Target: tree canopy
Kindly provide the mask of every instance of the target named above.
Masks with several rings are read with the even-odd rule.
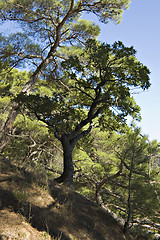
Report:
[[[136,88],[146,89],[150,86],[149,79],[149,69],[138,61],[137,61],[133,47],[127,48],[120,42],[116,42],[111,46],[108,44],[103,44],[93,39],[87,41],[86,45],[82,53],[78,56],[71,55],[69,58],[61,63],[61,71],[59,71],[59,78],[61,78],[67,87],[67,91],[61,87],[56,89],[50,97],[46,96],[41,96],[35,92],[31,95],[19,95],[17,100],[24,103],[25,107],[29,108],[36,116],[40,120],[44,122],[49,126],[50,130],[54,132],[56,138],[61,141],[64,153],[66,148],[68,152],[66,158],[64,155],[64,165],[70,162],[70,165],[73,165],[72,160],[72,152],[78,140],[90,132],[93,126],[100,127],[100,129],[106,129],[119,130],[120,124],[124,124],[128,115],[137,118],[140,110],[138,106],[137,106],[131,93]],[[63,182],[73,182],[73,166],[71,167],[64,168],[65,177],[61,178]]]
[[[128,7],[129,1],[127,0],[107,1],[109,0],[101,1],[76,1],[72,0],[60,1],[53,0],[43,1],[2,1],[0,3],[0,15],[2,23],[5,22],[17,22],[19,31],[15,33],[11,34],[7,37],[1,37],[1,57],[3,61],[8,60],[12,66],[22,66],[26,63],[33,72],[41,71],[41,75],[43,70],[50,65],[51,65],[53,71],[56,67],[56,59],[62,56],[57,49],[70,45],[82,44],[89,38],[97,36],[100,30],[99,27],[92,22],[81,19],[82,13],[86,12],[95,14],[100,20],[106,23],[110,20],[117,22],[120,21],[123,10]]]

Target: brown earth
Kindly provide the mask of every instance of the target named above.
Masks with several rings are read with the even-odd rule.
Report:
[[[7,239],[18,240],[49,240],[53,239],[60,240],[124,240],[129,238],[125,237],[119,225],[109,214],[105,212],[96,204],[73,190],[66,187],[52,184],[50,188],[45,187],[42,183],[38,185],[35,175],[7,162],[2,161],[0,160],[0,239],[3,240]]]

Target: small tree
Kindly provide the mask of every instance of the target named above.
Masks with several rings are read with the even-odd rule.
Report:
[[[102,204],[119,217],[124,225],[123,231],[125,232],[132,228],[134,233],[138,234],[137,230],[138,228],[147,235],[150,231],[154,236],[154,230],[158,232],[159,230],[159,188],[158,169],[153,160],[158,158],[158,144],[156,141],[150,142],[147,138],[140,133],[140,129],[137,128],[133,130],[131,129],[124,134],[117,135],[116,142],[113,137],[107,140],[108,145],[112,140],[114,144],[110,147],[115,153],[114,158],[104,165],[107,169],[107,165],[112,164],[112,168],[105,172],[96,185],[97,195],[99,201],[100,199]],[[108,154],[108,150],[105,145],[106,151],[106,155]],[[100,161],[103,167],[103,160]]]
[[[158,143],[153,142],[149,142],[147,138],[141,135],[139,129],[135,129],[134,131],[130,131],[126,136],[122,137],[123,144],[122,148],[117,151],[117,155],[124,165],[125,170],[124,170],[122,175],[119,179],[118,182],[120,181],[122,186],[121,191],[124,197],[121,207],[125,209],[125,212],[123,212],[123,217],[125,218],[124,231],[128,231],[131,227],[138,226],[145,228],[145,223],[148,227],[148,229],[150,232],[153,227],[157,231],[159,227],[157,223],[158,223],[159,210],[159,191],[158,182],[154,173],[155,169],[153,167],[149,166],[156,156],[158,151]]]
[[[61,141],[64,153],[64,172],[56,181],[73,184],[74,167],[73,166],[72,153],[77,141],[90,132],[93,126],[99,126],[101,130],[105,129],[109,127],[113,129],[118,129],[121,124],[125,124],[126,116],[130,115],[135,118],[139,118],[139,108],[131,95],[131,91],[135,88],[147,89],[150,85],[149,80],[149,71],[147,67],[142,65],[135,57],[135,51],[132,46],[131,48],[126,47],[120,42],[116,42],[111,46],[108,44],[102,44],[92,39],[88,41],[84,50],[81,56],[70,56],[68,60],[62,62],[60,76],[68,87],[68,91],[61,88],[55,93],[50,98],[46,96],[42,97],[39,95],[19,96],[18,101],[25,102],[25,105],[34,112],[38,119],[46,123],[57,139]]]

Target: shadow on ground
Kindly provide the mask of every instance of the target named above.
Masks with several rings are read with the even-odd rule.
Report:
[[[35,184],[35,178],[34,174],[25,172],[21,169],[16,170],[16,166],[1,167],[0,182],[0,215],[2,220],[5,211],[16,214],[18,217],[22,217],[24,222],[27,222],[33,228],[39,231],[48,233],[49,237],[48,239],[55,239],[68,240],[72,239],[95,240],[122,240],[126,239],[116,221],[108,214],[101,210],[99,206],[73,190],[66,187],[52,184],[50,184],[50,191],[36,185]],[[0,235],[5,234],[3,231],[0,226]],[[13,229],[12,223],[6,223]]]

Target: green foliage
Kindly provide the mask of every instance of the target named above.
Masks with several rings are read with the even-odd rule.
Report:
[[[11,69],[7,64],[0,62],[0,114],[0,121],[2,125],[5,121],[7,117],[8,113],[8,112],[13,104],[15,96],[16,97],[22,89],[22,87],[28,80],[29,78],[29,73],[28,73],[25,71],[22,72],[17,70],[18,69]]]
[[[78,56],[72,56],[66,61],[62,63],[63,68],[67,71],[65,77],[70,77],[71,86],[76,89],[76,94],[79,100],[76,104],[82,107],[89,108],[95,99],[98,103],[96,107],[100,109],[101,115],[99,118],[99,122],[107,125],[107,122],[112,123],[120,121],[123,122],[125,118],[128,114],[138,119],[138,116],[139,109],[130,93],[130,91],[137,87],[144,89],[148,89],[150,85],[149,80],[149,71],[146,66],[143,66],[135,57],[135,51],[133,47],[129,48],[124,46],[121,42],[116,42],[111,46],[108,44],[102,44],[92,39],[87,41],[84,52],[78,59]]]
[[[100,128],[104,129],[108,128],[113,129],[117,129],[126,122],[126,116],[130,115],[134,118],[138,119],[140,109],[136,104],[130,92],[136,87],[144,89],[148,89],[150,85],[149,80],[149,71],[146,66],[143,66],[135,57],[135,51],[133,47],[129,48],[124,46],[121,42],[115,43],[111,46],[108,44],[102,44],[92,39],[86,43],[86,46],[82,54],[78,56],[71,55],[68,60],[62,62],[60,75],[65,85],[57,87],[55,92],[54,85],[47,90],[47,86],[35,87],[34,94],[27,95],[19,94],[16,101],[24,105],[41,120],[48,124],[54,132],[58,125],[59,132],[68,133],[76,129],[76,127],[81,122],[85,120],[85,123],[83,122],[83,127],[94,120],[94,124],[98,124]]]
[[[83,1],[29,0],[12,0],[6,1],[0,0],[0,10],[2,23],[8,21],[18,21],[20,31],[10,35],[0,35],[0,56],[2,60],[0,64],[0,109],[1,113],[0,122],[3,127],[9,112],[12,106],[19,112],[13,126],[10,143],[3,154],[12,161],[16,161],[23,166],[39,169],[51,168],[61,174],[63,167],[61,162],[63,153],[61,145],[53,135],[58,132],[59,136],[67,135],[79,139],[72,154],[75,168],[75,185],[78,190],[88,197],[94,199],[96,191],[105,205],[112,211],[124,219],[126,230],[133,225],[135,229],[146,224],[154,227],[158,231],[157,223],[159,219],[159,156],[158,143],[155,141],[151,143],[141,135],[138,129],[132,130],[126,127],[126,117],[129,115],[138,120],[140,119],[140,109],[135,102],[131,92],[138,88],[144,90],[150,87],[148,68],[136,59],[136,52],[133,47],[125,47],[122,42],[116,42],[112,45],[98,42],[96,39],[100,32],[99,27],[92,22],[80,18],[83,12],[94,13],[103,22],[113,21],[120,22],[122,11],[128,7],[129,0],[103,1]],[[15,193],[16,199],[25,200],[25,194]],[[20,71],[13,67],[27,67],[32,72]],[[92,127],[92,132],[85,136],[81,133],[89,132]],[[28,93],[24,88],[30,84]],[[119,130],[118,134],[112,130]]]
[[[63,47],[75,45],[84,44],[87,39],[97,37],[100,31],[99,27],[92,22],[80,18],[83,12],[93,13],[99,17],[100,21],[107,22],[109,19],[118,22],[121,18],[123,10],[127,8],[130,0],[112,1],[106,0],[102,2],[96,1],[89,2],[85,1],[72,1],[68,0],[64,1],[50,0],[32,1],[28,0],[19,2],[18,0],[12,1],[6,1],[0,0],[0,14],[1,24],[12,21],[18,22],[18,32],[16,32],[7,36],[0,36],[0,41],[1,45],[0,50],[0,57],[5,62],[9,62],[11,66],[26,67],[32,71],[35,70],[35,66],[40,65],[44,60],[44,59],[49,57],[48,53],[52,52],[53,59],[49,61],[46,67],[49,67],[53,68],[58,66],[56,62],[60,61],[63,54],[58,48],[63,46]],[[59,54],[56,53],[58,49]],[[54,48],[54,51],[51,49]]]
[[[8,36],[0,39],[1,47],[0,55],[4,62],[8,62],[13,67],[15,66],[24,67],[28,66],[30,60],[28,59],[37,59],[37,60],[41,58],[41,49],[38,44],[36,44],[29,38],[27,34],[23,33],[19,32],[21,33],[15,33]]]
[[[2,63],[0,64],[2,64],[0,68],[3,68],[1,69],[0,78],[0,87],[2,91],[0,93],[2,98],[3,97],[8,96],[13,97],[19,93],[20,93],[24,84],[28,81],[29,77],[29,73],[28,73],[25,71],[20,71],[16,69],[12,69],[8,66]]]
[[[35,23],[39,16],[43,14],[46,18],[43,19],[43,20],[45,24],[47,19],[49,23],[50,21],[49,17],[53,16],[52,17],[55,22],[56,20],[56,12],[58,8],[61,18],[63,18],[64,17],[70,8],[72,3],[73,5],[74,3],[73,9],[73,13],[85,11],[90,12],[92,12],[98,16],[99,16],[100,20],[107,23],[108,19],[109,19],[117,21],[120,21],[123,10],[124,9],[128,8],[128,5],[130,1],[126,0],[121,0],[111,1],[105,0],[100,2],[98,1],[93,0],[89,3],[86,1],[78,1],[72,2],[68,0],[63,1],[51,0],[43,1],[45,0],[37,1],[25,0],[21,1],[20,5],[18,0],[12,1],[14,0],[12,0],[5,2],[3,0],[0,2],[0,6],[1,10],[3,10],[5,14],[2,15],[4,20],[9,18],[14,20],[16,18],[20,20],[22,19],[29,22],[28,24],[29,26],[29,23]],[[29,11],[25,11],[26,8]],[[74,15],[70,17],[72,19]]]
[[[152,239],[154,234],[159,232],[158,221],[159,223],[159,204],[160,206],[159,197],[160,194],[159,189],[159,177],[158,175],[159,169],[156,164],[159,153],[158,143],[155,141],[151,142],[144,136],[142,136],[139,129],[131,130],[126,129],[126,133],[120,134],[105,132],[101,133],[97,128],[92,133],[92,141],[88,144],[82,142],[81,147],[86,153],[81,154],[81,161],[76,161],[75,163],[78,170],[79,170],[76,179],[76,186],[78,191],[95,200],[94,194],[97,188],[98,197],[104,205],[121,218],[125,222],[127,222],[127,230],[131,228],[131,230],[135,236],[140,235],[149,236],[148,239]],[[100,172],[96,170],[100,168]],[[80,158],[75,158],[76,160]]]
[[[156,228],[157,218],[159,214],[159,192],[158,183],[151,173],[153,169],[149,169],[150,163],[152,160],[154,155],[151,155],[151,146],[146,137],[142,137],[138,129],[133,132],[131,131],[127,134],[121,137],[119,141],[116,145],[115,152],[118,159],[120,160],[123,167],[121,172],[119,176],[114,181],[114,177],[111,181],[107,181],[105,187],[106,185],[107,191],[104,187],[101,191],[103,200],[106,201],[108,207],[113,211],[114,211],[123,218],[125,219],[126,223],[125,227],[129,227],[133,225],[147,223],[150,227],[153,226]],[[155,151],[155,146],[153,151]],[[158,145],[157,150],[158,152]]]

